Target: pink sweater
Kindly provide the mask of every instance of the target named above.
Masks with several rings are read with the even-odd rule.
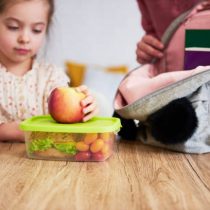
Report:
[[[165,30],[172,21],[173,20],[183,12],[186,11],[191,8],[196,4],[202,0],[137,0],[142,17],[142,26],[145,31],[147,34],[151,34],[155,36],[160,39]]]

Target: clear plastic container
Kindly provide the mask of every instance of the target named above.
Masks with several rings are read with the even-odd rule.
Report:
[[[77,161],[103,161],[110,157],[114,151],[116,143],[116,135],[119,130],[121,126],[119,118],[103,117],[96,117],[84,123],[67,124],[63,124],[55,122],[49,115],[44,115],[42,116],[36,116],[26,120],[21,123],[20,128],[24,130],[25,136],[26,148],[27,154],[29,158],[38,159],[54,160]]]

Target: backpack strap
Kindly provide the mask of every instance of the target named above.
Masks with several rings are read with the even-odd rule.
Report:
[[[184,22],[187,16],[188,16],[192,9],[189,10],[183,13],[179,16],[173,21],[172,22],[167,28],[163,35],[161,39],[161,42],[165,45],[163,46],[167,46],[171,38],[174,33],[178,28],[180,25],[180,24]]]
[[[167,28],[164,33],[161,39],[161,42],[166,46],[167,46],[171,38],[174,33],[183,22],[192,15],[193,15],[199,11],[210,9],[210,2],[205,0],[198,3],[190,9],[180,15],[176,18],[171,23]]]

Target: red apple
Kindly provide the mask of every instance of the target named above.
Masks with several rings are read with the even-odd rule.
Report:
[[[85,94],[84,94],[80,92],[76,91],[76,89],[71,87],[58,87],[53,90],[50,95],[48,102],[48,109],[50,114],[54,120],[60,123],[74,123],[82,121],[83,117],[82,107],[81,104],[81,100],[85,98]]]

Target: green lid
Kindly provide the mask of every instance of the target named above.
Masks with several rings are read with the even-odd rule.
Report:
[[[120,120],[119,118],[109,117],[95,117],[88,121],[83,123],[63,124],[55,122],[50,115],[44,115],[40,116],[35,116],[31,118],[27,119],[20,124],[20,128],[25,131],[35,131],[52,132],[56,132],[77,133],[97,133],[110,132],[119,131],[121,126]]]

